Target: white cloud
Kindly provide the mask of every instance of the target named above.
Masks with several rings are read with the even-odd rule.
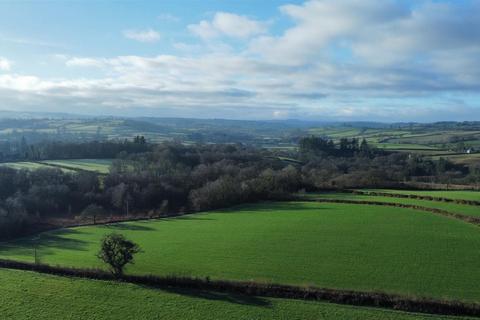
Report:
[[[134,40],[141,42],[150,43],[157,42],[161,37],[160,33],[152,29],[147,29],[149,30],[126,30],[122,33],[126,38]]]
[[[161,21],[172,22],[179,22],[181,20],[178,16],[168,13],[162,13],[157,16],[157,19]]]
[[[2,99],[16,104],[75,106],[93,105],[108,108],[141,108],[176,111],[181,115],[239,117],[324,117],[394,119],[398,120],[411,119],[416,116],[443,115],[464,115],[479,107],[480,95],[480,21],[476,15],[480,10],[480,5],[463,6],[423,1],[410,8],[398,1],[350,0],[317,0],[298,5],[282,6],[281,11],[293,24],[277,35],[268,34],[264,23],[243,16],[219,12],[211,20],[188,26],[190,31],[205,39],[214,38],[218,41],[202,41],[174,44],[183,55],[80,57],[63,56],[58,60],[70,67],[98,68],[91,78],[44,79],[21,75],[0,75],[0,88]],[[227,41],[223,43],[224,37],[233,37],[245,44],[237,47]],[[442,96],[459,94],[461,98],[448,100]]]
[[[223,35],[226,36],[236,38],[246,38],[266,32],[266,24],[262,22],[248,18],[248,17],[231,13],[223,12],[216,12],[211,22],[209,21],[203,20],[196,24],[189,25],[188,28],[191,32],[204,39],[208,39]]]
[[[101,67],[105,65],[105,63],[103,59],[86,58],[72,57],[74,58],[67,59],[65,63],[67,65],[65,66],[74,67]]]
[[[9,71],[11,68],[12,62],[6,58],[0,57],[0,70],[5,71]]]

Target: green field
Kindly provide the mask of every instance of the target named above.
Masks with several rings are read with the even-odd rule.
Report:
[[[442,190],[436,191],[412,190],[404,190],[382,189],[361,189],[358,191],[373,192],[377,192],[397,194],[415,195],[437,197],[452,199],[480,201],[480,191],[444,191]]]
[[[34,170],[46,168],[50,168],[50,166],[35,162],[7,162],[5,163],[1,163],[0,166],[3,166],[18,170],[23,170],[21,169],[28,170]]]
[[[53,160],[41,161],[45,164],[73,170],[81,170],[97,172],[105,174],[109,172],[109,168],[111,164],[112,160],[110,159],[74,159],[72,160]]]
[[[19,170],[22,169],[30,170],[34,170],[48,168],[58,168],[64,171],[69,172],[73,172],[76,170],[82,170],[96,172],[100,173],[105,174],[109,173],[109,168],[111,164],[112,160],[110,159],[74,159],[70,160],[48,160],[37,162],[14,162],[0,163],[0,166],[4,166]]]
[[[414,199],[408,198],[398,198],[386,196],[359,195],[348,193],[322,193],[318,194],[314,194],[308,195],[309,198],[330,199],[364,201],[370,201],[392,203],[397,203],[411,205],[416,205],[431,208],[440,209],[469,216],[480,217],[480,206],[466,205],[447,202]]]
[[[454,163],[460,164],[464,164],[466,165],[478,163],[480,162],[480,153],[474,153],[470,154],[457,154],[451,155],[433,156],[429,158],[433,160],[438,160],[442,158],[446,159]]]
[[[2,290],[0,297],[1,320],[46,319],[155,319],[227,319],[237,320],[244,319],[288,319],[361,320],[374,319],[397,320],[457,319],[467,319],[468,318],[419,315],[377,309],[345,306],[323,303],[295,300],[275,299],[190,290],[161,290],[130,284],[91,280],[76,279],[38,274],[24,271],[0,270],[0,286]]]
[[[364,205],[301,203],[268,203],[239,207],[235,209],[146,222],[125,223],[107,226],[85,227],[60,230],[42,234],[39,240],[25,239],[8,243],[0,247],[0,258],[33,261],[33,246],[36,241],[41,261],[48,264],[82,267],[101,267],[95,256],[101,236],[110,232],[120,232],[140,244],[144,252],[138,255],[137,263],[127,271],[132,273],[165,275],[172,274],[239,280],[252,280],[358,290],[379,290],[393,293],[440,298],[480,301],[480,249],[480,234],[477,227],[461,221],[424,212],[407,209]]]

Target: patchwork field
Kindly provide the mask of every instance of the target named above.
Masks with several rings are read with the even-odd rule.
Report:
[[[477,226],[460,221],[414,210],[379,206],[300,202],[268,203],[238,207],[233,209],[146,222],[125,223],[106,226],[83,227],[53,231],[34,237],[8,243],[0,247],[0,258],[33,261],[33,246],[37,247],[41,262],[56,265],[83,267],[102,267],[95,257],[101,236],[114,231],[120,232],[140,244],[143,250],[138,256],[136,264],[128,269],[129,273],[162,275],[173,274],[239,280],[253,280],[292,284],[308,284],[324,287],[370,291],[374,290],[409,295],[472,301],[480,301],[480,249],[480,234]]]
[[[0,306],[1,318],[5,320],[42,319],[168,319],[223,319],[227,316],[231,320],[249,319],[299,319],[352,320],[383,319],[387,320],[468,319],[459,317],[437,317],[376,309],[345,306],[323,303],[294,300],[274,299],[189,290],[162,290],[122,283],[75,279],[39,274],[23,271],[0,270],[0,286],[2,290],[0,297]]]
[[[403,126],[400,128],[391,128],[387,127],[377,128],[368,128],[368,125],[364,128],[348,126],[331,126],[312,128],[308,129],[308,133],[329,138],[338,142],[340,138],[349,138],[366,139],[371,145],[391,151],[408,152],[429,156],[433,160],[437,160],[441,157],[446,158],[455,163],[470,165],[478,163],[480,159],[479,153],[467,154],[459,146],[459,142],[463,143],[464,148],[474,147],[477,151],[480,144],[480,131],[464,128],[448,128],[440,126],[423,126],[418,124],[411,126]]]

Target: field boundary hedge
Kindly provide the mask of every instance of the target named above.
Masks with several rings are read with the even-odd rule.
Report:
[[[445,210],[440,209],[408,204],[394,203],[374,201],[358,200],[336,199],[318,199],[304,198],[300,198],[296,200],[299,201],[315,202],[330,203],[356,204],[365,205],[387,206],[391,207],[404,208],[417,210],[424,211],[432,213],[439,215],[457,219],[465,222],[480,226],[480,217],[474,217],[462,214],[452,212]]]
[[[66,276],[98,280],[116,281],[149,286],[157,288],[173,287],[186,289],[205,290],[238,294],[276,298],[322,301],[339,304],[384,308],[410,312],[457,316],[471,316],[480,317],[480,304],[457,301],[410,297],[379,292],[367,292],[311,287],[304,287],[264,283],[221,280],[214,280],[198,278],[169,276],[162,277],[150,275],[145,276],[131,275],[124,275],[118,278],[105,271],[96,269],[80,269],[22,262],[0,259],[0,268],[29,271],[60,276]]]
[[[351,190],[343,190],[342,192],[355,194],[359,195],[374,196],[380,196],[398,198],[407,198],[412,199],[433,201],[440,202],[447,202],[459,204],[476,206],[480,206],[480,201],[461,199],[456,199],[441,197],[437,197],[425,195],[405,194],[393,193],[373,191]]]

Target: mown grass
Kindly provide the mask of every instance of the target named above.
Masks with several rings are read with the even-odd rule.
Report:
[[[64,168],[75,170],[83,170],[96,172],[103,173],[109,173],[109,168],[111,164],[112,160],[110,159],[75,159],[71,160],[53,160],[41,161],[48,165],[58,166]]]
[[[398,312],[369,308],[354,307],[306,301],[263,298],[194,290],[156,289],[143,286],[105,281],[87,280],[38,274],[26,271],[0,270],[0,286],[2,290],[0,297],[1,318],[6,320],[13,319],[153,319],[320,319],[328,320],[347,319],[425,320],[430,319],[467,319],[469,318],[431,316]]]
[[[146,222],[125,223],[107,226],[83,227],[60,230],[42,234],[38,240],[24,239],[0,246],[0,258],[33,261],[33,245],[37,246],[41,261],[48,264],[81,267],[102,267],[95,256],[102,236],[110,232],[120,232],[140,244],[144,251],[138,255],[137,263],[128,269],[129,273],[166,275],[170,274],[209,277],[220,279],[264,281],[366,291],[382,291],[407,295],[475,301],[480,301],[480,249],[480,235],[478,227],[457,220],[408,209],[362,205],[307,203],[293,202],[289,203],[267,203],[240,207],[235,209]]]
[[[441,190],[437,191],[423,190],[407,190],[385,189],[361,189],[358,191],[371,192],[378,192],[396,194],[416,195],[425,196],[438,197],[443,198],[463,200],[469,200],[480,201],[480,191],[447,191]]]
[[[456,203],[415,199],[407,198],[398,198],[386,196],[361,195],[346,193],[320,193],[307,196],[312,198],[329,199],[350,200],[363,201],[372,201],[390,203],[397,203],[410,205],[414,205],[445,210],[449,211],[453,213],[457,213],[469,216],[478,217],[480,216],[480,206],[458,204]]]

